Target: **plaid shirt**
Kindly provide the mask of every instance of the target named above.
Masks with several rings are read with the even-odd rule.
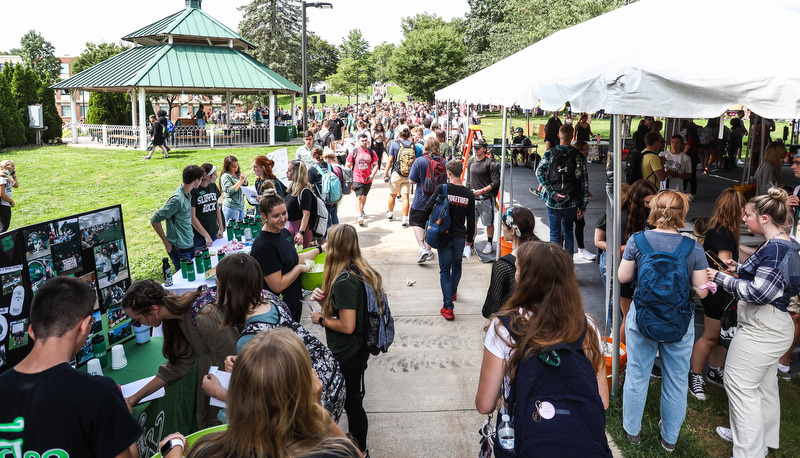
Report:
[[[541,197],[547,207],[555,209],[563,209],[575,207],[582,211],[586,208],[589,199],[588,176],[586,161],[583,155],[579,151],[576,155],[577,161],[577,165],[575,173],[579,183],[579,189],[577,193],[562,201],[558,201],[548,178],[550,165],[552,158],[552,149],[545,152],[536,172],[537,178],[543,187]],[[560,145],[556,146],[561,153],[573,147],[564,145]]]
[[[772,240],[763,245],[760,249],[737,268],[740,278],[728,275],[717,273],[714,280],[722,285],[724,289],[738,298],[757,305],[764,305],[771,304],[785,312],[792,296],[796,296],[800,290],[800,257],[797,252],[800,248],[799,244],[794,241]]]

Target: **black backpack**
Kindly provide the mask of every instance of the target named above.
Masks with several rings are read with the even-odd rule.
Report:
[[[576,175],[578,151],[573,148],[569,148],[565,153],[557,148],[550,149],[551,155],[551,161],[548,172],[548,180],[554,192],[555,193],[562,194],[569,198],[578,195],[579,186],[578,179]]]
[[[643,178],[642,171],[642,167],[643,159],[646,154],[657,154],[649,150],[645,150],[641,152],[629,152],[625,172],[625,179],[626,183],[631,184]],[[646,178],[649,179],[655,173],[653,172]]]
[[[496,457],[559,456],[612,457],[605,434],[605,410],[599,394],[595,369],[583,351],[584,336],[571,344],[563,342],[546,348],[541,352],[529,356],[519,364],[506,401],[515,432],[515,450],[504,450],[496,440],[494,450]],[[500,320],[516,342],[521,338],[511,329],[509,316],[501,316]],[[497,429],[502,418],[498,414]],[[588,321],[584,328],[588,331]],[[525,351],[523,347],[515,351]]]

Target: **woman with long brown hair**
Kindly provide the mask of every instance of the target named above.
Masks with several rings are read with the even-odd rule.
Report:
[[[223,172],[220,178],[219,188],[222,192],[223,196],[222,207],[223,216],[225,220],[235,219],[238,221],[242,221],[244,217],[244,195],[241,186],[248,186],[247,177],[240,170],[238,159],[234,156],[228,156],[224,158],[223,168]]]
[[[587,421],[580,437],[589,440],[593,447],[608,450],[605,434],[605,409],[608,405],[608,390],[604,357],[600,345],[599,336],[593,323],[586,316],[571,256],[555,244],[533,241],[524,243],[517,249],[516,268],[516,287],[511,297],[487,326],[479,384],[475,399],[477,410],[484,415],[496,410],[499,398],[504,408],[509,396],[513,390],[518,369],[530,359],[538,359],[556,345],[567,344],[586,360],[575,360],[582,370],[582,385],[596,386],[598,390],[573,393],[590,406],[583,409],[588,415],[574,421]],[[558,453],[566,455],[577,452],[572,441],[558,441]],[[556,409],[567,407],[555,405]],[[549,447],[548,452],[556,451]]]
[[[280,197],[285,198],[286,192],[286,188],[280,180],[276,176],[273,171],[275,163],[265,155],[255,157],[253,164],[253,169],[257,176],[255,187],[258,195],[257,199],[260,200],[264,190],[264,184],[268,182],[273,183],[275,189]]]
[[[358,442],[361,451],[365,451],[368,427],[368,420],[363,405],[364,388],[363,378],[369,353],[363,348],[364,317],[366,306],[366,292],[364,284],[369,284],[375,292],[381,289],[381,276],[366,260],[361,253],[357,232],[353,226],[345,224],[331,226],[328,232],[327,254],[322,287],[314,290],[310,298],[322,304],[322,312],[311,311],[311,321],[324,327],[328,345],[338,362],[345,378],[346,392],[345,405],[350,431]]]
[[[765,149],[762,162],[756,170],[754,175],[757,185],[757,190],[756,195],[766,195],[771,187],[781,187],[783,183],[782,174],[782,164],[787,154],[786,148],[782,142],[774,141],[768,144]]]
[[[310,227],[311,218],[311,214],[315,201],[314,195],[308,180],[308,172],[305,164],[300,159],[295,159],[290,162],[287,174],[290,181],[290,186],[287,191],[285,199],[288,218],[288,228],[292,235],[295,244],[302,244],[303,248],[308,248],[313,240],[313,233]]]
[[[186,375],[197,362],[197,390],[195,403],[198,427],[208,427],[219,423],[217,416],[219,409],[209,406],[209,398],[202,390],[202,379],[212,365],[223,367],[225,358],[235,353],[238,329],[222,327],[223,317],[217,306],[216,288],[207,288],[203,286],[197,291],[178,296],[170,293],[155,281],[147,279],[134,282],[127,291],[122,302],[122,308],[133,321],[134,327],[143,324],[155,327],[162,326],[164,335],[163,352],[168,361],[160,366],[156,377],[126,401],[130,407],[138,404],[142,399],[163,387],[172,385]]]

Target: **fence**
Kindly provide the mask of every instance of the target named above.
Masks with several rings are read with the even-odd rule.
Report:
[[[269,137],[270,125],[233,125],[229,126],[209,124],[205,127],[195,126],[176,126],[175,131],[168,137],[167,143],[171,148],[231,146],[263,144],[269,144]],[[114,146],[139,148],[139,127],[131,126],[80,124],[77,127],[77,143],[86,144],[96,143],[105,146]],[[64,142],[73,142],[73,131],[69,123],[62,130],[62,138]]]

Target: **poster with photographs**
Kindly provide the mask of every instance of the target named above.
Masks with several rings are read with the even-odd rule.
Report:
[[[91,213],[78,218],[82,247],[88,248],[107,243],[123,238],[123,232],[121,218],[121,213],[119,208],[105,210]]]
[[[50,223],[51,245],[56,245],[73,241],[79,241],[80,230],[77,218],[60,220]]]
[[[29,322],[27,318],[22,320],[12,321],[9,324],[10,331],[9,334],[9,350],[12,350],[16,348],[22,347],[28,344],[28,334],[27,330]]]
[[[118,326],[129,318],[125,313],[121,307],[114,307],[116,308],[109,309],[107,313],[108,327],[110,330]]]
[[[111,242],[97,245],[93,249],[95,264],[95,272],[97,273],[98,285],[101,289],[120,281],[128,279],[128,270],[127,259],[125,253],[124,239],[118,239]]]
[[[51,254],[50,247],[50,226],[46,224],[23,230],[23,238],[25,245],[26,258],[30,260]]]
[[[125,280],[100,290],[100,306],[103,311],[108,310],[112,308],[120,306],[125,293],[129,285],[130,280]]]
[[[91,324],[91,329],[90,334],[96,334],[102,332],[103,327],[102,324],[102,312],[99,310],[95,310],[92,315]]]
[[[52,258],[53,256],[49,255],[29,261],[28,268],[32,291],[35,293],[42,284],[48,279],[56,276]]]
[[[126,324],[115,329],[111,329],[108,333],[108,342],[109,348],[114,345],[125,341],[133,336],[132,327],[130,323],[126,323]]]
[[[76,360],[78,365],[82,365],[86,363],[90,359],[94,357],[93,348],[91,338],[88,338],[83,347],[79,351],[76,356]]]
[[[2,296],[11,295],[18,286],[22,288],[22,265],[14,266],[8,269],[0,269],[0,284],[2,284]]]
[[[97,288],[97,282],[96,284],[97,277],[96,272],[93,271],[81,276],[80,277],[80,278],[86,281],[95,289]]]
[[[0,344],[0,368],[4,367],[7,363],[8,359],[7,358],[6,346],[4,344]]]

